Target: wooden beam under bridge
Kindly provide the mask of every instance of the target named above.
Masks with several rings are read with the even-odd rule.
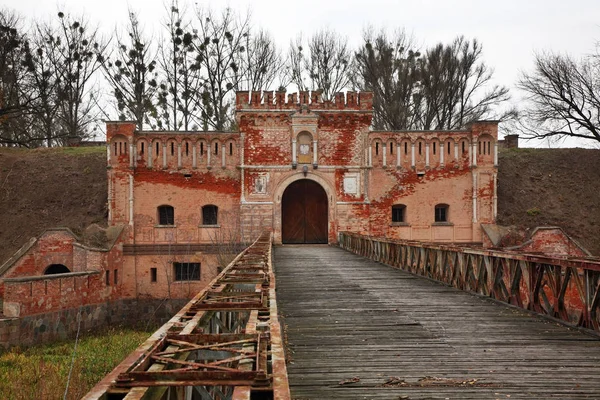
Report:
[[[216,399],[244,400],[259,392],[263,398],[289,400],[290,394],[280,325],[278,320],[273,269],[271,256],[272,240],[270,233],[264,232],[254,243],[239,254],[212,282],[92,389],[83,399],[89,400],[136,399]]]

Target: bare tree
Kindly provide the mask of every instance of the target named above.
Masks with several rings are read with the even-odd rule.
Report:
[[[59,81],[56,77],[55,67],[50,59],[49,54],[51,50],[50,45],[44,37],[41,26],[36,24],[31,44],[31,64],[30,87],[31,93],[35,93],[32,108],[32,113],[33,119],[32,126],[32,130],[37,131],[40,137],[45,139],[47,147],[51,147],[54,143],[56,135],[57,115],[60,105],[57,95],[57,90]]]
[[[350,77],[352,61],[352,52],[349,47],[347,38],[342,36],[331,30],[320,30],[311,37],[308,42],[307,52],[304,51],[305,47],[301,34],[296,40],[290,44],[288,62],[292,82],[301,90],[321,89],[323,98],[327,100],[332,98],[335,93],[347,88],[350,82]]]
[[[285,75],[285,62],[271,35],[263,29],[259,29],[256,33],[252,32],[246,37],[245,44],[246,51],[241,51],[245,55],[242,66],[243,72],[243,79],[238,88],[244,91],[248,89],[253,91],[266,90],[272,87],[276,82],[279,83],[279,89],[284,89],[288,82]]]
[[[459,129],[472,120],[491,117],[502,119],[502,115],[494,114],[496,106],[501,105],[509,99],[508,88],[492,84],[493,72],[482,60],[482,47],[477,40],[469,41],[462,36],[455,39],[451,45],[438,44],[426,52],[421,74],[421,91],[419,100],[424,102],[421,113],[421,124],[424,129]]]
[[[21,30],[21,20],[13,13],[6,10],[0,10],[0,144],[11,146],[34,146],[39,142],[39,138],[32,134],[29,128],[31,119],[30,114],[32,103],[35,97],[28,86],[32,67],[32,59],[27,37]]]
[[[155,99],[157,84],[156,62],[150,48],[150,40],[145,38],[140,28],[137,16],[134,12],[129,11],[129,24],[127,28],[127,39],[124,39],[117,34],[116,50],[112,56],[105,56],[100,53],[98,57],[102,64],[102,69],[106,78],[110,85],[114,95],[120,119],[132,119],[136,121],[138,129],[143,129],[143,123],[150,124],[150,116],[156,116]]]
[[[182,17],[187,13],[180,9],[178,1],[174,0],[168,10],[168,18],[164,25],[168,32],[166,37],[161,42],[159,53],[159,62],[162,74],[158,95],[159,106],[161,110],[159,122],[159,126],[169,129],[178,130],[185,130],[196,129],[199,122],[197,115],[201,109],[200,95],[203,89],[203,80],[200,61],[196,55],[193,42],[197,37],[189,22]]]
[[[518,86],[528,93],[529,106],[524,112],[524,122],[521,127],[526,136],[539,139],[572,137],[600,141],[600,55],[596,54],[577,62],[568,56],[549,53],[536,54],[534,72],[524,73],[519,81]]]
[[[56,73],[59,108],[58,118],[59,128],[56,137],[63,141],[73,138],[84,138],[89,134],[88,130],[95,117],[93,110],[94,104],[93,97],[98,95],[93,86],[93,75],[101,66],[101,56],[105,51],[107,45],[101,41],[96,29],[88,29],[88,24],[83,19],[81,23],[60,11],[58,15],[59,21],[58,27],[48,24],[42,27],[42,33],[49,46],[48,56]]]
[[[408,37],[404,31],[398,31],[391,37],[383,30],[375,35],[371,29],[364,31],[363,44],[355,54],[356,61],[354,73],[352,77],[353,85],[356,89],[370,91],[374,93],[373,109],[374,108],[373,123],[374,129],[388,130],[417,129],[419,99],[414,96],[418,94],[420,88],[421,56],[420,52],[413,50],[414,44],[412,38]]]
[[[424,55],[412,49],[415,43],[400,30],[391,38],[383,31],[375,36],[368,30],[364,36],[364,43],[356,53],[356,67],[353,81],[356,88],[374,92],[374,125],[376,129],[460,129],[471,121],[484,118],[492,118],[503,119],[512,114],[513,110],[497,111],[509,99],[508,88],[493,84],[493,71],[482,60],[482,47],[476,40],[470,41],[461,36],[448,45],[440,43],[426,50]]]
[[[244,75],[242,66],[243,62],[243,54],[246,50],[245,43],[250,33],[250,14],[239,19],[232,9],[226,8],[218,15],[209,9],[199,8],[196,13],[196,36],[193,42],[196,53],[196,59],[199,64],[201,73],[204,78],[201,101],[202,108],[201,115],[203,129],[225,130],[230,127],[233,121],[232,115],[233,93],[237,90]]]

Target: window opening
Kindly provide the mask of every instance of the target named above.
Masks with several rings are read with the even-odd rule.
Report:
[[[160,155],[159,154],[159,142],[156,142],[156,156]]]
[[[189,144],[187,141],[185,144],[185,150],[186,156],[189,156]]]
[[[174,144],[175,143],[171,142],[171,147],[170,145],[171,149],[171,156],[175,155],[174,154]]]
[[[419,142],[419,147],[418,151],[419,155],[422,155],[422,144],[423,143]]]
[[[233,154],[233,143],[230,142],[229,145],[229,155],[232,156]]]
[[[434,141],[433,146],[433,155],[436,155],[436,144]]]
[[[173,263],[175,272],[175,281],[200,281],[200,263],[180,262]]]
[[[377,141],[375,144],[375,154],[378,155],[379,151],[379,144]]]
[[[151,282],[157,282],[157,268],[151,268],[150,273],[151,271]]]
[[[393,149],[394,145],[393,147],[393,142],[390,142],[389,145],[390,150],[390,154],[393,155]]]
[[[200,155],[204,155],[204,145],[202,141],[200,144]]]
[[[141,149],[140,154],[144,154],[144,142],[142,142],[141,145]]]
[[[110,284],[110,272],[111,271],[107,270],[105,272],[105,283],[108,287]]]
[[[442,204],[435,206],[435,222],[447,222],[448,220],[448,205]]]
[[[202,225],[217,225],[218,221],[218,207],[214,205],[207,205],[203,207],[202,208]]]
[[[118,271],[116,268],[113,272],[114,284],[116,285],[118,282]]]
[[[44,272],[44,275],[51,275],[58,274],[69,273],[71,272],[68,267],[62,264],[52,264],[48,266]]]
[[[465,153],[465,143],[463,140],[462,145],[462,153]]]
[[[451,153],[451,148],[450,150],[451,144],[451,143],[449,140],[447,143],[447,154],[450,155]]]
[[[118,155],[117,151],[117,147],[118,145],[116,141],[114,144],[114,154],[117,155]]]
[[[408,145],[407,147],[408,143],[406,141],[404,144],[404,151],[406,156],[408,153]]]
[[[214,154],[217,155],[218,155],[218,144],[217,142],[215,143]]]
[[[491,153],[491,141],[488,141],[487,144],[487,154],[490,155]]]
[[[168,205],[158,206],[159,221],[159,225],[174,225],[174,208]]]
[[[393,206],[392,207],[392,222],[405,222],[405,212],[406,206],[402,205],[395,205]]]

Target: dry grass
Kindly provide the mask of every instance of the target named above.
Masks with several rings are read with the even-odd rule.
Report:
[[[74,343],[74,340],[69,342],[31,348],[23,350],[16,349],[0,354],[0,399],[62,399],[66,388]],[[81,338],[78,345],[76,357],[68,391],[67,399],[79,399],[148,337],[152,333],[143,331],[126,329],[111,329],[101,334]]]

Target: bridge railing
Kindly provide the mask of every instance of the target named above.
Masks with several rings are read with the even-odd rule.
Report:
[[[280,325],[278,320],[274,277],[271,254],[272,242],[271,233],[263,233],[254,243],[240,254],[203,290],[89,392],[83,399],[160,399],[247,400],[254,398],[290,399],[289,387]]]
[[[339,247],[357,254],[394,267],[444,283],[459,289],[476,293],[532,311],[562,320],[568,324],[600,332],[600,260],[596,258],[556,258],[542,255],[500,251],[451,245],[443,245],[406,241],[396,241],[344,232],[339,234]]]

